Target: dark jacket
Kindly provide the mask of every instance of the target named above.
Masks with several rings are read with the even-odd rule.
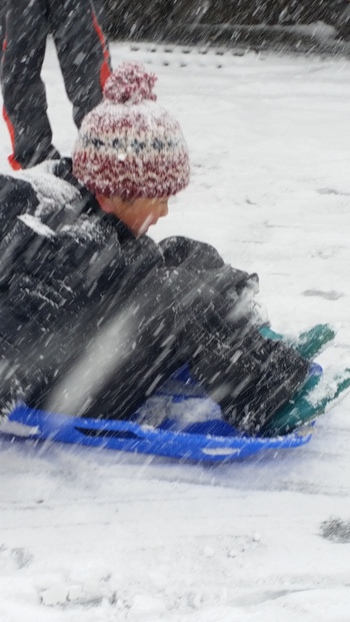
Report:
[[[18,177],[0,176],[0,228],[3,234],[0,244],[0,319],[1,353],[3,358],[2,401],[7,407],[20,396],[33,403],[88,416],[124,417],[130,415],[144,399],[180,365],[187,362],[198,380],[235,420],[247,412],[247,403],[257,402],[251,410],[251,421],[261,418],[265,411],[270,412],[287,399],[306,374],[307,366],[294,352],[264,341],[252,323],[253,295],[257,288],[257,277],[235,269],[225,263],[212,246],[182,237],[168,238],[159,245],[147,236],[137,238],[116,218],[101,211],[95,198],[73,178],[69,159],[56,162],[49,162]],[[60,398],[69,391],[61,377],[75,378],[75,366],[79,371],[77,383],[86,384],[78,400],[65,404]],[[269,405],[267,393],[276,394],[276,383],[280,388],[280,397]],[[252,390],[260,381],[261,389],[258,401]],[[273,370],[272,379],[266,374],[266,360]],[[53,386],[58,387],[53,402],[51,396]],[[88,370],[80,362],[88,360]],[[106,370],[99,376],[99,368]]]

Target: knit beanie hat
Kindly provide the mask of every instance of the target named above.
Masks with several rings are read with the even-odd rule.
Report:
[[[103,94],[103,101],[84,118],[73,152],[73,175],[92,192],[108,196],[118,196],[124,199],[143,197],[153,198],[174,195],[189,183],[189,160],[187,147],[179,124],[168,112],[157,104],[153,88],[157,78],[154,74],[148,74],[144,66],[138,63],[127,62],[120,65],[106,81]]]

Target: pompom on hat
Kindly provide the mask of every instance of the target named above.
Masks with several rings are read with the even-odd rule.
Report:
[[[144,66],[138,63],[122,63],[111,75],[105,83],[102,103],[92,110],[83,120],[73,152],[73,173],[91,192],[109,197],[118,196],[124,199],[144,197],[151,198],[166,197],[175,194],[188,185],[189,179],[189,160],[187,147],[179,124],[168,112],[157,104],[153,88],[157,78],[154,74],[148,74]]]

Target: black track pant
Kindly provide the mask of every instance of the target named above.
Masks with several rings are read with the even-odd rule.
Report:
[[[54,390],[49,392],[41,405],[50,410],[84,416],[123,419],[127,418],[182,364],[187,363],[194,377],[221,406],[226,419],[246,432],[255,433],[290,398],[306,377],[309,364],[293,350],[281,343],[264,339],[255,327],[251,325],[241,300],[234,302],[225,296],[221,300],[219,292],[196,276],[180,268],[169,273],[162,269],[153,274],[133,292],[133,301],[120,312],[112,317],[76,358],[73,365],[67,366]]]
[[[2,58],[3,47],[5,38],[5,23],[6,7],[5,0],[4,0],[4,4],[0,6],[0,62]]]
[[[75,123],[79,127],[84,116],[102,100],[102,87],[110,72],[110,63],[108,49],[101,25],[102,0],[4,0],[8,3],[5,18],[5,35],[3,47],[1,70],[1,83],[4,106],[3,115],[8,127],[13,147],[13,154],[8,158],[13,168],[30,167],[47,158],[58,157],[58,153],[52,145],[52,133],[47,113],[47,103],[45,89],[41,76],[48,33],[53,36],[68,97],[73,105],[73,115]],[[100,6],[95,11],[95,2]]]

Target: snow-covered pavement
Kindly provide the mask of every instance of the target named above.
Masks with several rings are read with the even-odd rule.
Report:
[[[0,622],[232,622],[350,622],[350,396],[346,397],[318,421],[311,443],[301,448],[273,453],[243,462],[213,467],[77,447],[0,440]],[[350,61],[343,60],[248,54],[244,56],[190,53],[147,46],[111,45],[114,65],[128,57],[142,60],[159,75],[158,99],[179,118],[188,141],[192,162],[192,185],[172,202],[169,216],[151,232],[157,240],[171,234],[185,234],[214,244],[232,265],[260,274],[261,302],[266,305],[274,330],[294,335],[318,322],[332,322],[339,330],[334,344],[319,357],[327,378],[350,363],[350,174]],[[54,51],[50,42],[44,70],[55,144],[65,154],[69,154],[76,134]],[[0,126],[0,171],[8,171],[9,140],[3,122]]]

